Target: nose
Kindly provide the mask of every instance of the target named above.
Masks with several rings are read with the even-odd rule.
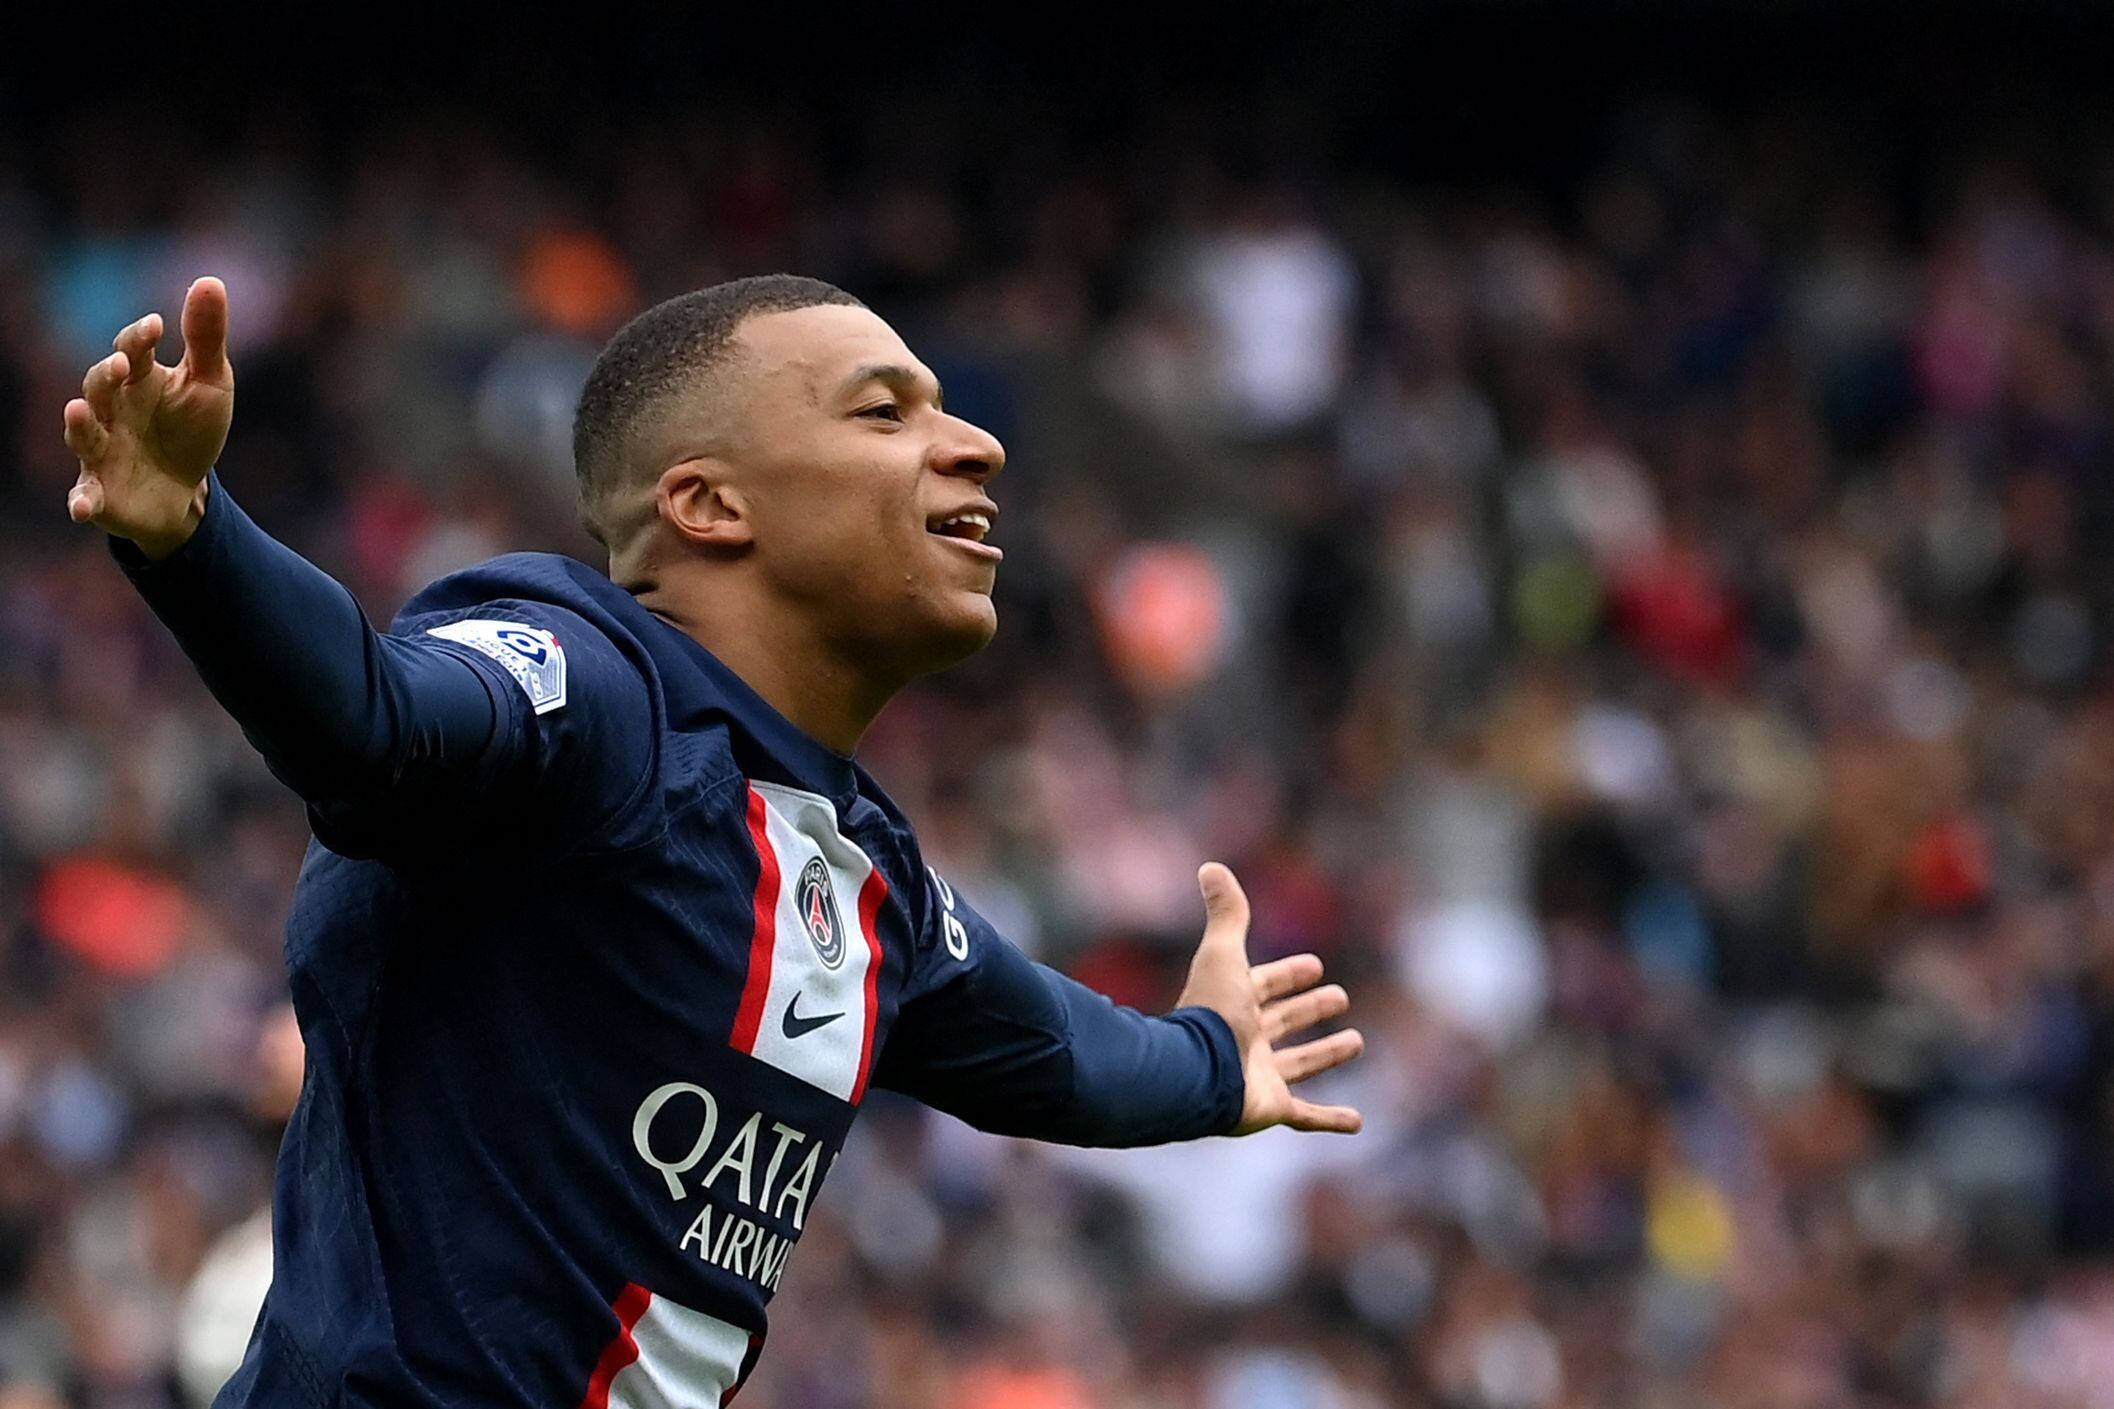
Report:
[[[1005,465],[1006,451],[995,436],[963,418],[948,416],[945,429],[935,442],[932,463],[934,469],[940,473],[971,478],[980,483],[1000,473]]]

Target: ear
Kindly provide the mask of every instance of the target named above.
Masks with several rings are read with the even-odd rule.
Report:
[[[723,551],[745,549],[753,543],[753,526],[741,493],[726,483],[724,464],[709,456],[679,462],[663,472],[656,486],[657,515],[685,541],[699,547]]]

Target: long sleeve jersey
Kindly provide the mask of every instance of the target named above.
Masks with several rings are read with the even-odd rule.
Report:
[[[309,1067],[280,1156],[274,1207],[274,1281],[243,1366],[217,1405],[689,1409],[731,1401],[762,1347],[769,1299],[867,1091],[892,1088],[988,1130],[1082,1145],[1134,1145],[1223,1133],[1237,1121],[1243,1093],[1239,1053],[1223,1019],[1201,1008],[1146,1018],[1026,959],[924,863],[908,822],[860,767],[794,728],[712,655],[595,570],[560,556],[511,554],[434,582],[378,633],[342,586],[260,530],[216,483],[200,530],[180,551],[155,563],[116,543],[118,561],[280,779],[305,799],[314,831],[288,924],[286,958]]]

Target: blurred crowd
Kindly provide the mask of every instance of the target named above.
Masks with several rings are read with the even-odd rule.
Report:
[[[840,281],[898,324],[962,411],[1008,441],[999,644],[897,703],[863,754],[955,884],[1030,951],[1141,1007],[1168,1003],[1200,924],[1195,863],[1228,859],[1253,897],[1257,956],[1315,950],[1351,988],[1369,1054],[1327,1093],[1363,1105],[1368,1131],[1105,1154],[1015,1145],[876,1097],[792,1263],[746,1409],[2097,1409],[2114,1404],[2114,631],[2114,210],[2107,153],[2067,152],[2067,182],[1998,146],[1898,178],[1862,166],[1824,121],[1748,125],[1670,109],[1621,123],[1570,186],[1404,185],[1293,150],[1229,157],[1180,124],[1121,150],[976,150],[928,136],[912,161],[861,169],[796,124],[641,125],[586,164],[523,152],[478,123],[399,124],[329,161],[278,128],[230,153],[174,139],[43,182],[0,171],[0,1407],[151,1409],[203,1401],[251,1312],[287,1056],[279,935],[306,828],[88,533],[66,524],[59,408],[117,328],[210,271],[230,284],[241,401],[223,480],[264,523],[351,584],[379,620],[434,574],[516,547],[592,553],[572,522],[569,413],[599,342],[645,302],[725,277],[786,267]]]

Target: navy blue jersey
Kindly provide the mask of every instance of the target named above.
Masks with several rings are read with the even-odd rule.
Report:
[[[372,631],[341,587],[258,530],[217,486],[198,535],[162,563],[118,548],[127,571],[279,775],[305,797],[315,830],[288,927],[287,966],[308,1053],[307,1081],[282,1151],[276,1200],[274,1283],[246,1360],[220,1406],[716,1406],[731,1398],[761,1350],[768,1304],[867,1091],[894,1088],[988,1129],[1083,1144],[1137,1144],[1227,1131],[1242,1104],[1239,1057],[1224,1021],[1200,1008],[1147,1019],[1025,959],[922,862],[911,827],[861,768],[796,730],[708,652],[592,568],[553,555],[512,555],[446,578],[417,595],[386,634]]]

